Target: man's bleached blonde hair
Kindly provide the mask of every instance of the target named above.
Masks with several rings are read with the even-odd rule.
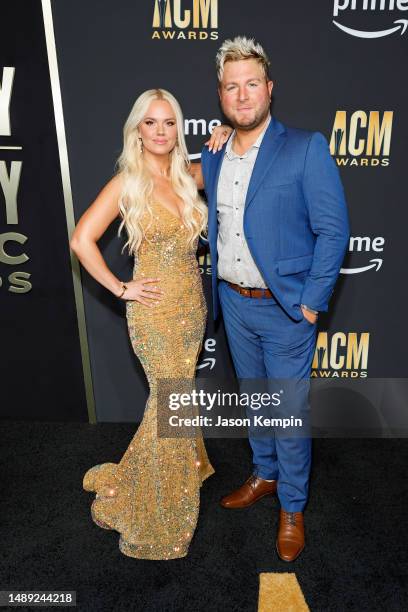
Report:
[[[225,63],[231,61],[236,61],[250,59],[255,59],[261,66],[264,72],[266,80],[269,80],[269,72],[270,62],[268,57],[262,46],[252,38],[248,38],[244,36],[238,36],[233,39],[229,39],[225,40],[219,49],[216,56],[216,65],[218,81],[222,81]]]

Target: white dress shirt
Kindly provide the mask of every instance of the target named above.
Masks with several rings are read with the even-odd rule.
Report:
[[[243,227],[244,207],[249,184],[258,152],[263,138],[271,119],[269,115],[265,128],[256,141],[243,155],[236,154],[233,149],[235,130],[231,136],[226,147],[218,182],[217,197],[218,239],[217,238],[218,260],[217,274],[219,278],[239,285],[243,287],[260,288],[268,288],[250,253],[244,234]]]

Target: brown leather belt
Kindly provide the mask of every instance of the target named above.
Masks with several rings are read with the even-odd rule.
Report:
[[[229,286],[240,294],[247,297],[256,298],[273,298],[272,292],[268,289],[256,288],[252,288],[242,287],[238,285],[228,281],[227,282]]]

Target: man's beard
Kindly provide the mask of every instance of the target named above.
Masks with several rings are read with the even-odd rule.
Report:
[[[254,119],[249,123],[241,123],[237,121],[234,117],[228,116],[228,114],[224,112],[225,115],[231,124],[234,129],[238,129],[242,131],[250,131],[255,129],[265,121],[270,111],[269,105],[267,108],[262,110],[255,114]]]

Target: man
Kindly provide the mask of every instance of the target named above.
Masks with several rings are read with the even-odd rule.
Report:
[[[218,316],[220,301],[229,344],[237,375],[241,379],[280,379],[309,382],[316,339],[316,323],[319,311],[326,311],[342,262],[349,238],[348,214],[338,170],[330,155],[327,142],[321,134],[286,127],[269,113],[273,84],[268,75],[269,61],[263,48],[251,39],[239,37],[224,42],[217,55],[218,91],[223,111],[235,130],[220,152],[214,153],[205,148],[202,153],[202,172],[209,205],[209,241],[213,273],[212,280],[214,317]],[[309,435],[284,437],[275,432],[267,439],[250,434],[254,472],[241,487],[221,500],[223,508],[243,508],[251,505],[263,496],[277,493],[281,506],[279,527],[276,545],[280,559],[292,562],[304,548],[303,510],[307,502],[311,459],[311,440]],[[308,413],[308,392],[303,395],[300,412]]]

